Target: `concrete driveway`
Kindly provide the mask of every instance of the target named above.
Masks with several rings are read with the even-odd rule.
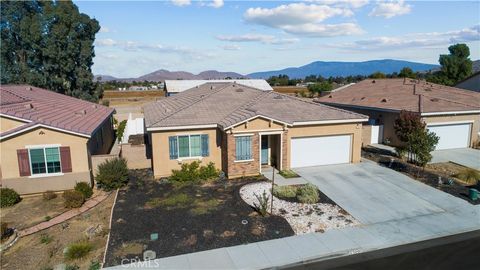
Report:
[[[370,224],[388,221],[405,219],[453,210],[469,204],[460,199],[421,183],[393,170],[380,166],[373,162],[366,160],[358,164],[350,164],[301,168],[294,170],[308,181],[316,185],[319,189],[363,224]]]
[[[458,149],[440,150],[432,152],[433,157],[431,163],[436,163],[449,162],[449,161],[465,166],[476,169],[480,169],[480,150],[469,148],[461,148],[463,149]]]

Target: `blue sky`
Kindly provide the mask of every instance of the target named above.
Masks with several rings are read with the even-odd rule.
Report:
[[[234,1],[210,0],[200,1],[176,0],[171,1],[75,1],[81,11],[98,20],[102,28],[96,38],[93,74],[106,74],[118,77],[135,77],[160,69],[189,71],[195,73],[206,70],[234,71],[244,74],[307,64],[314,61],[359,61],[389,58],[438,64],[439,54],[447,53],[448,46],[457,42],[468,43],[472,59],[480,59],[480,1],[400,1],[335,0],[283,1]]]

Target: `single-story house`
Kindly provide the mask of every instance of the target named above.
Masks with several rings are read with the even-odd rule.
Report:
[[[164,87],[166,96],[170,96],[193,88],[209,82],[216,83],[235,83],[241,85],[255,88],[261,90],[268,91],[272,91],[273,89],[266,80],[260,79],[225,79],[223,80],[165,80]]]
[[[114,135],[112,114],[114,109],[43,89],[26,85],[0,85],[1,108],[0,115],[0,147],[1,151],[0,170],[1,186],[11,188],[22,194],[40,193],[49,190],[56,191],[72,189],[76,183],[81,181],[92,183],[92,167],[91,156],[108,153],[114,142]]]
[[[368,125],[364,125],[363,144],[387,143],[395,146],[401,143],[395,135],[394,124],[401,110],[419,113],[427,125],[428,130],[435,132],[440,139],[436,150],[471,147],[477,143],[480,125],[480,93],[411,79],[368,79],[319,98],[317,102],[367,115],[370,117]]]
[[[209,82],[144,106],[146,130],[151,151],[154,174],[156,178],[170,176],[172,169],[179,169],[182,163],[198,160],[205,165],[211,161],[230,178],[259,174],[264,166],[274,165],[280,170],[299,167],[356,162],[360,162],[362,124],[368,117],[360,114],[304,100],[270,91],[266,91],[232,82],[224,83],[215,83]]]

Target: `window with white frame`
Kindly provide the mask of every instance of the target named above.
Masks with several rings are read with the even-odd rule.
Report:
[[[60,173],[61,171],[60,154],[59,147],[46,147],[44,148],[33,148],[29,149],[30,162],[32,175],[39,174],[45,174]]]
[[[252,136],[237,136],[236,138],[235,136],[236,156],[236,160],[238,161],[247,160],[251,160],[252,158]]]
[[[209,149],[208,134],[195,134],[193,135],[189,135],[169,136],[169,151],[170,159],[185,158],[201,157],[205,157],[209,155]]]

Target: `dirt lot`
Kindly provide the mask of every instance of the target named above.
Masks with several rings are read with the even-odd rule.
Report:
[[[120,98],[132,98],[149,97],[153,98],[158,97],[164,97],[166,92],[157,90],[139,91],[124,91],[106,90],[108,91],[104,91],[104,94],[103,98],[105,99]]]
[[[68,221],[45,230],[19,239],[18,242],[4,253],[2,253],[1,262],[1,269],[53,269],[55,265],[64,263],[68,265],[76,265],[83,269],[88,269],[92,261],[102,262],[107,238],[111,209],[116,193],[112,193],[107,199],[92,209]],[[92,244],[93,248],[85,258],[72,261],[66,261],[63,254],[64,248],[70,244],[88,238],[88,242]],[[90,238],[86,233],[90,228]]]
[[[290,236],[294,234],[293,230],[285,219],[277,216],[261,217],[239,197],[239,190],[244,184],[259,180],[254,178],[232,181],[225,187],[224,183],[192,184],[179,185],[165,181],[156,181],[152,179],[151,170],[135,170],[131,176],[128,187],[120,191],[114,211],[113,216],[112,228],[107,255],[107,265],[117,265],[124,259],[142,258],[143,250],[155,250],[157,258],[171,256],[193,252],[266,240]]]
[[[303,91],[308,92],[308,90],[306,87],[290,86],[276,86],[272,88],[275,90],[273,91],[285,94],[290,94],[295,95],[295,93]]]
[[[1,209],[1,218],[2,222],[7,222],[9,226],[19,230],[24,229],[45,221],[48,217],[52,218],[68,210],[64,206],[64,202],[61,193],[59,193],[56,198],[48,201],[45,201],[41,195],[37,196],[23,198],[22,201],[11,207]]]

